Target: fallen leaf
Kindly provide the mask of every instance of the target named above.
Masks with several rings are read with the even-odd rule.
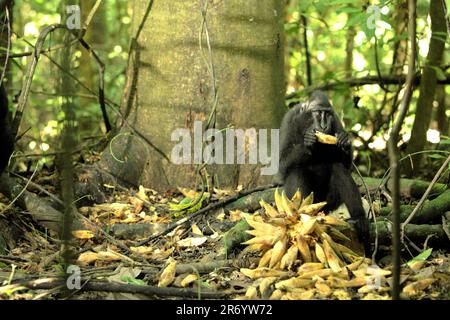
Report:
[[[206,242],[207,241],[207,237],[189,237],[191,238],[187,238],[177,241],[177,244],[181,247],[194,247],[199,246]]]
[[[94,238],[94,235],[92,231],[88,230],[75,230],[71,232],[74,237],[78,239],[89,239]]]
[[[166,287],[168,286],[174,281],[176,272],[176,268],[177,262],[173,258],[169,258],[167,267],[163,270],[158,283],[158,287]]]

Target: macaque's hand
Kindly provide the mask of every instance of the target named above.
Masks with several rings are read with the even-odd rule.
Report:
[[[362,218],[356,219],[352,218],[347,221],[348,222],[356,229],[359,241],[363,244],[366,256],[370,255],[371,250],[370,239],[369,223],[367,219]]]
[[[306,148],[310,148],[317,142],[317,138],[314,130],[307,130],[304,137],[304,143]]]
[[[352,142],[351,141],[350,136],[347,132],[343,131],[343,132],[337,134],[337,147],[344,150],[349,150],[351,147]]]

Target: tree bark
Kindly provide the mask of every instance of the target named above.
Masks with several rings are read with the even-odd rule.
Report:
[[[450,190],[447,190],[435,199],[425,202],[422,208],[413,218],[411,222],[418,224],[422,224],[435,222],[437,223],[441,221],[441,217],[448,211],[450,211]],[[406,220],[415,207],[414,205],[401,205],[400,208],[400,221],[402,222]],[[387,207],[382,209],[380,213],[382,215],[386,215],[392,220],[392,209]]]
[[[416,113],[410,140],[406,152],[409,154],[417,152],[424,149],[427,131],[431,120],[432,109],[436,88],[437,80],[437,76],[435,68],[439,68],[442,60],[447,34],[447,28],[444,7],[444,2],[441,0],[431,0],[429,12],[431,20],[431,27],[432,35],[430,41],[428,54],[424,67],[420,87],[420,93],[417,104]],[[422,158],[422,154],[412,156],[413,168],[409,163],[404,165],[405,172],[411,174],[419,170]]]
[[[437,126],[437,128],[440,132],[440,133],[444,135],[448,135],[449,125],[449,117],[447,117],[446,112],[449,107],[449,103],[447,95],[445,91],[445,86],[439,85],[436,89],[436,101],[438,105],[435,111],[434,118],[436,122]]]
[[[195,164],[175,165],[169,161],[172,149],[177,143],[171,141],[171,133],[178,128],[188,129],[192,134],[195,121],[203,121],[203,129],[211,113],[216,93],[218,98],[216,121],[216,128],[221,129],[231,126],[238,128],[278,128],[284,113],[284,54],[283,3],[275,0],[252,0],[243,2],[235,0],[209,2],[206,14],[207,35],[203,32],[201,49],[198,42],[202,24],[203,1],[155,1],[145,22],[140,26],[149,7],[149,1],[135,0],[134,7],[133,37],[137,37],[132,44],[131,56],[122,113],[128,117],[120,132],[113,140],[109,150],[105,151],[99,164],[101,168],[134,185],[142,184],[161,191],[176,186],[193,187],[195,180]],[[259,165],[220,165],[208,174],[217,177],[219,187],[232,187],[242,184],[247,187],[273,179],[260,177]],[[206,64],[211,65],[211,59],[215,73],[214,82]],[[208,34],[212,52],[208,50]]]

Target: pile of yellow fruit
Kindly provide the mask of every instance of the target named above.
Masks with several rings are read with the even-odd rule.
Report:
[[[375,296],[387,292],[390,288],[382,286],[386,283],[385,276],[390,275],[390,271],[380,269],[371,265],[371,260],[358,254],[343,244],[352,241],[343,232],[351,227],[347,222],[333,216],[324,214],[321,210],[326,204],[325,202],[313,204],[313,194],[303,199],[298,191],[291,200],[276,190],[275,195],[275,202],[276,208],[262,200],[260,204],[264,210],[254,214],[244,214],[244,218],[253,229],[246,231],[254,237],[245,242],[247,251],[258,251],[262,253],[257,269],[251,269],[241,268],[241,272],[255,281],[253,285],[247,289],[246,298],[252,299],[261,298],[279,299],[350,298],[344,288],[359,287],[358,293],[369,294],[371,298],[388,298],[384,295]]]

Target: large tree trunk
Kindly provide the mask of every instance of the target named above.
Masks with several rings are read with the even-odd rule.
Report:
[[[436,68],[439,68],[441,63],[447,35],[447,28],[444,8],[444,4],[442,0],[431,0],[429,12],[431,20],[431,25],[432,35],[430,41],[429,49],[423,71],[420,87],[420,93],[417,104],[415,120],[411,134],[411,138],[406,151],[410,154],[424,149],[427,131],[431,120],[432,109],[436,88],[437,81]],[[413,163],[413,169],[409,163],[404,166],[407,172],[411,173],[420,169],[422,154],[419,154],[412,157]]]
[[[283,3],[276,0],[250,0],[245,2],[236,0],[210,1],[206,13],[207,30],[211,46],[212,59],[208,50],[206,31],[202,37],[202,49],[198,43],[203,20],[202,16],[203,2],[190,0],[155,1],[145,22],[141,25],[150,1],[135,0],[133,30],[133,37],[142,30],[133,44],[123,104],[123,113],[128,117],[120,132],[112,141],[111,148],[105,151],[99,166],[133,185],[142,184],[160,190],[176,186],[192,186],[195,181],[195,164],[176,165],[168,161],[173,148],[178,142],[171,142],[171,134],[175,129],[186,128],[192,133],[195,121],[202,121],[204,129],[214,104],[214,92],[218,96],[216,128],[220,129],[232,126],[236,128],[278,128],[284,113],[284,74]],[[252,185],[272,179],[260,177],[259,165],[216,165],[208,173],[216,176],[220,186]],[[215,73],[216,88],[207,66],[212,61]]]

